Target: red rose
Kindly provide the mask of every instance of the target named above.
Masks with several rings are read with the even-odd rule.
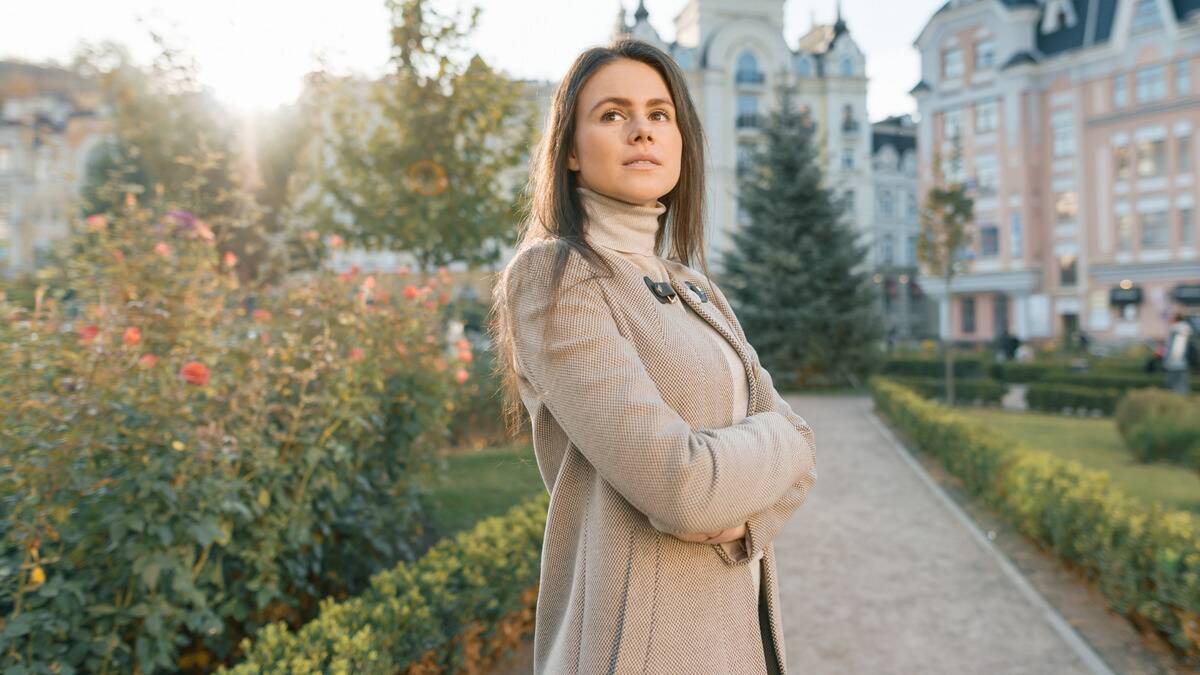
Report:
[[[153,354],[146,354],[139,358],[139,364],[143,367],[147,368],[152,367],[157,363],[158,358]]]
[[[79,330],[80,340],[84,342],[91,342],[99,333],[99,328],[96,324],[91,324],[83,327]]]
[[[190,384],[203,386],[209,382],[210,372],[208,368],[200,362],[192,361],[183,366],[180,373],[184,380]]]
[[[352,361],[358,361],[362,359],[364,355],[363,349],[355,347],[351,350],[349,354],[349,359]]]
[[[455,376],[456,382],[461,385],[469,378],[469,374],[467,370],[461,368],[456,371]]]
[[[410,299],[416,298],[419,294],[418,289],[412,285],[407,285],[404,290],[404,294],[405,298]]]

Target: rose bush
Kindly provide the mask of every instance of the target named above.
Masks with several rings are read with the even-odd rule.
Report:
[[[416,556],[410,543],[420,536],[422,481],[444,434],[462,363],[444,356],[434,287],[414,279],[316,273],[293,277],[276,288],[240,287],[237,256],[223,252],[205,221],[186,211],[145,208],[129,197],[120,211],[88,217],[70,237],[75,254],[39,288],[29,308],[0,299],[0,594],[0,652],[9,672],[143,672],[211,669],[234,654],[239,639],[261,625],[282,619],[294,625],[314,614],[319,598],[358,592],[375,572]]]

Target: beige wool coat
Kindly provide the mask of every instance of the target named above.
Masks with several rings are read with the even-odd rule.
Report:
[[[746,567],[761,553],[762,580],[778,664],[787,673],[773,539],[804,501],[818,477],[813,428],[780,397],[720,289],[691,267],[663,258],[671,285],[676,299],[664,305],[647,287],[642,269],[610,251],[597,250],[617,271],[611,278],[571,251],[553,320],[547,321],[551,272],[558,243],[543,239],[517,252],[501,274],[500,283],[511,329],[522,401],[530,416],[538,468],[551,496],[544,537],[535,623],[534,668],[537,674],[644,673],[726,675],[767,675],[758,620],[758,592]],[[720,351],[697,332],[675,303],[686,303],[738,352],[744,372],[731,374]],[[746,523],[745,547],[684,542],[670,535],[723,530]],[[744,418],[732,424],[730,377],[747,377],[750,404]]]

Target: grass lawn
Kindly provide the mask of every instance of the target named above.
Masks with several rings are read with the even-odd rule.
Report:
[[[987,425],[995,431],[1035,448],[1053,453],[1065,459],[1075,459],[1088,468],[1107,471],[1116,486],[1128,494],[1149,503],[1161,500],[1166,507],[1200,513],[1200,476],[1197,472],[1167,463],[1139,464],[1128,452],[1112,418],[1076,418],[1048,414],[975,408],[965,408],[959,412]]]
[[[513,445],[477,451],[462,451],[444,454],[449,467],[437,477],[432,489],[433,523],[441,536],[452,536],[459,531],[470,528],[481,519],[506,512],[510,507],[545,490],[537,467],[532,448],[526,444]]]

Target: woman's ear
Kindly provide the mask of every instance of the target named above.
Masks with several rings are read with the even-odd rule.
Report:
[[[567,166],[569,170],[574,171],[580,171],[579,163],[576,157],[573,149],[569,151],[567,159]]]

